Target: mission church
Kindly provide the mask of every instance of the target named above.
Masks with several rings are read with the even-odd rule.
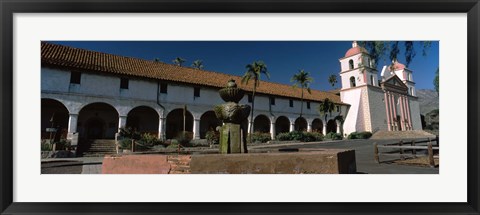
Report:
[[[153,134],[164,140],[173,138],[184,129],[193,132],[193,139],[203,139],[208,131],[214,129],[221,124],[213,112],[213,106],[223,102],[218,94],[218,90],[224,87],[231,78],[240,84],[241,77],[217,72],[213,72],[152,61],[115,55],[43,42],[41,46],[41,119],[42,139],[49,139],[47,128],[58,128],[58,135],[71,141],[72,146],[82,145],[82,140],[93,139],[115,139],[120,127],[133,127],[141,132]],[[379,75],[366,49],[353,42],[352,46],[340,60],[341,90],[337,93],[314,90],[304,95],[304,109],[300,117],[301,92],[290,85],[261,81],[256,91],[253,130],[270,134],[273,140],[277,134],[297,130],[314,131],[324,133],[343,131],[345,136],[352,132],[385,130],[389,131],[422,130],[418,99],[415,93],[415,84],[412,77],[412,70],[395,61],[391,66],[385,66]],[[334,111],[326,115],[318,113],[318,105],[327,98],[336,105]],[[252,102],[252,84],[247,85],[237,84],[248,93],[239,103],[248,104]],[[183,112],[186,105],[185,126]],[[246,126],[250,126],[250,121],[245,121]],[[344,120],[339,121],[338,115]]]

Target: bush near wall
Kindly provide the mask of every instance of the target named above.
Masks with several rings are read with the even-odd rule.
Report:
[[[334,140],[342,140],[343,138],[341,134],[340,133],[330,132],[331,133],[327,133],[327,136],[326,134],[325,139]]]
[[[252,138],[251,139],[253,143],[258,143],[256,142],[265,143],[271,140],[271,136],[270,133],[255,132],[252,134],[249,134],[248,138],[247,136],[247,141],[250,141],[250,135],[251,135]]]
[[[372,133],[370,132],[353,132],[349,134],[347,138],[350,139],[367,139],[371,137],[372,135]]]
[[[216,131],[211,130],[206,132],[205,137],[206,138],[208,143],[209,143],[209,145],[219,144],[220,133],[217,131]]]
[[[321,133],[315,132],[294,131],[293,131],[291,132],[285,133],[281,133],[276,136],[276,140],[283,141],[294,141],[292,140],[304,142],[321,141],[323,140],[323,136]]]

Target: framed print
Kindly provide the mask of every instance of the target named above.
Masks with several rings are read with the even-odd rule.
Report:
[[[183,214],[211,213],[252,214],[286,213],[290,214],[373,213],[380,212],[406,214],[426,213],[479,214],[478,97],[479,4],[477,0],[461,1],[337,1],[228,1],[98,1],[80,2],[52,1],[4,1],[0,3],[2,12],[1,93],[1,166],[0,207],[2,214],[44,214],[57,213],[114,214],[120,213]],[[433,94],[436,108],[423,111],[417,100]],[[407,135],[429,135],[424,141],[409,140]],[[256,71],[269,81],[251,82]],[[406,135],[393,142],[383,141],[396,134]],[[442,150],[439,150],[439,133],[442,134]],[[312,76],[302,83],[300,75]],[[42,145],[33,144],[40,135]],[[420,86],[427,86],[431,91],[422,91]],[[400,158],[388,161],[389,156]],[[245,67],[242,62],[253,62]]]

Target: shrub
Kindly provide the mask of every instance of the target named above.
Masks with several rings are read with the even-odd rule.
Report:
[[[205,137],[207,140],[209,144],[209,145],[218,144],[219,144],[220,133],[217,131],[209,130],[211,131],[207,131]]]
[[[71,142],[66,139],[61,139],[57,142],[55,142],[56,146],[55,150],[68,150],[71,146]]]
[[[162,145],[163,143],[162,141],[158,139],[155,135],[152,135],[148,133],[143,133],[138,141],[139,144],[144,146],[150,148],[156,145]]]
[[[276,139],[280,141],[289,141],[293,140],[305,142],[320,141],[324,140],[323,139],[323,134],[316,132],[311,132],[295,131],[291,131],[293,132],[285,133],[281,133],[276,136]]]
[[[347,138],[350,139],[367,139],[371,137],[372,135],[372,133],[370,132],[353,132],[349,134]]]
[[[341,134],[340,133],[330,132],[325,136],[326,139],[335,140],[341,140],[343,139]]]
[[[193,132],[185,131],[180,131],[175,139],[178,141],[179,145],[180,144],[183,146],[189,146],[190,141],[193,139]]]
[[[282,141],[287,141],[292,140],[292,135],[291,137],[290,133],[286,132],[287,133],[279,133],[276,137],[277,140]]]
[[[251,139],[254,144],[256,142],[265,143],[271,140],[271,136],[270,133],[254,132],[251,137],[252,137]],[[247,141],[251,140],[250,139],[248,136]]]
[[[52,151],[53,147],[52,144],[50,144],[47,140],[43,139],[45,140],[41,140],[41,151]]]
[[[179,143],[178,142],[178,141],[174,139],[170,141],[167,147],[168,148],[178,148]]]
[[[120,148],[124,149],[131,150],[132,139],[128,138],[125,138],[119,141],[120,147]]]
[[[140,133],[136,131],[136,129],[129,127],[120,128],[119,135],[124,138],[134,139],[137,140],[141,138],[141,134]]]

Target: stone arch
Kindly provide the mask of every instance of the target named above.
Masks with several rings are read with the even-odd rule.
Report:
[[[101,102],[94,102],[86,105],[82,107],[79,113],[78,120],[78,126],[79,137],[85,139],[114,139],[118,129],[119,114],[115,108],[109,104]]]
[[[327,124],[326,130],[327,134],[331,132],[337,133],[337,123],[335,121],[337,120],[332,119],[328,121]]]
[[[211,130],[214,131],[215,131],[217,126],[221,126],[222,125],[222,121],[217,118],[214,111],[210,110],[202,114],[200,118],[200,138],[203,139],[204,139],[207,132]]]
[[[281,133],[285,133],[290,131],[290,120],[286,117],[284,116],[280,116],[276,119],[275,124],[275,130],[277,134]]]
[[[323,121],[321,119],[317,118],[315,118],[312,122],[312,131],[314,132],[323,133]]]
[[[43,98],[41,100],[41,139],[48,139],[53,138],[56,142],[61,138],[65,139],[68,132],[69,111],[65,105],[61,102],[55,99]],[[56,132],[46,132],[47,128],[57,128]]]
[[[354,76],[351,76],[349,80],[350,80],[350,87],[356,87],[356,83],[355,78]]]
[[[298,117],[295,121],[295,130],[298,131],[306,131],[307,129],[307,123],[306,119],[302,117]]]
[[[353,59],[350,59],[349,62],[349,68],[350,70],[354,69],[354,63]]]
[[[169,112],[166,118],[166,138],[168,139],[172,139],[174,138],[185,128],[185,131],[193,132],[193,122],[194,118],[192,114],[187,110],[186,113],[185,122],[185,126],[184,125],[183,109],[179,108],[173,110]]]
[[[270,125],[271,127],[270,119],[266,116],[262,114],[260,114],[255,117],[253,125],[253,131],[255,132],[270,133]]]
[[[126,126],[126,127],[130,127],[136,129],[138,132],[143,133],[148,133],[153,135],[158,136],[159,124],[159,116],[158,112],[154,109],[148,106],[137,106],[129,111],[127,115]]]

